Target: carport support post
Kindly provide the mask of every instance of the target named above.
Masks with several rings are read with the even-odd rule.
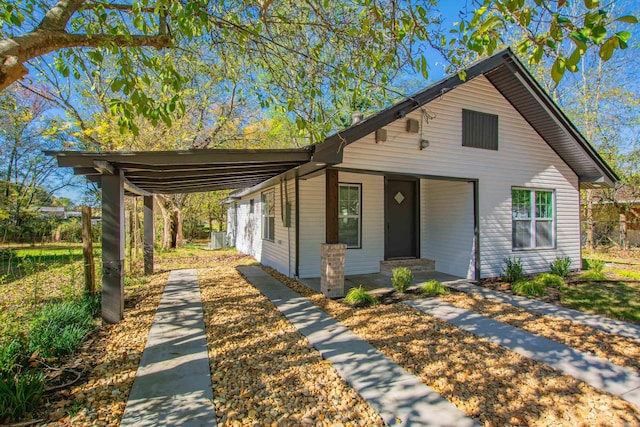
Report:
[[[153,195],[144,196],[144,242],[143,246],[144,258],[144,275],[150,275],[154,273],[154,204]]]
[[[103,265],[102,288],[102,318],[105,323],[117,323],[123,319],[124,303],[124,181],[123,172],[116,170],[113,175],[102,175],[102,249]]]
[[[345,256],[346,244],[339,244],[338,221],[339,179],[337,170],[327,169],[326,172],[326,243],[321,245],[321,291],[326,297],[333,298],[344,297],[344,278]]]

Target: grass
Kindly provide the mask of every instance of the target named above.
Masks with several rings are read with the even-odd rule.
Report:
[[[620,269],[610,269],[609,271],[615,275],[619,277],[627,278],[633,280],[640,280],[640,273],[628,270]]]
[[[422,285],[420,288],[420,293],[427,296],[433,296],[447,294],[450,292],[449,289],[440,282],[436,280],[430,280]]]
[[[571,308],[578,310],[633,322],[640,323],[640,284],[620,281],[615,281],[594,283],[589,281],[584,281],[560,287],[560,300],[562,305]]]

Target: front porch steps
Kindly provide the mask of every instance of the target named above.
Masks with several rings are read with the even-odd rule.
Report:
[[[380,274],[391,277],[392,275],[392,270],[397,267],[406,267],[410,269],[413,273],[420,272],[431,272],[435,271],[435,261],[428,259],[401,259],[397,260],[390,260],[380,261]]]

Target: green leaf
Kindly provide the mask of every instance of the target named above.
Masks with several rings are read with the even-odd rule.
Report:
[[[631,34],[629,32],[625,31],[621,31],[621,32],[616,33],[617,38],[621,41],[626,43],[631,38]]]
[[[565,70],[565,58],[561,56],[558,56],[555,61],[553,65],[551,70],[551,74],[552,78],[557,85],[562,78],[564,74]]]
[[[632,15],[626,15],[615,19],[615,21],[617,21],[627,23],[636,24],[639,22],[638,18]]]
[[[593,9],[599,6],[599,0],[584,0],[584,2],[585,6],[589,9]]]
[[[606,28],[603,26],[595,26],[591,31],[591,39],[595,44],[599,44],[605,40],[607,33]]]
[[[604,61],[608,61],[612,56],[615,50],[618,46],[619,40],[615,35],[609,39],[600,47],[599,54],[600,58]]]
[[[458,76],[461,81],[466,81],[466,78],[467,74],[465,70],[461,70],[458,72]]]

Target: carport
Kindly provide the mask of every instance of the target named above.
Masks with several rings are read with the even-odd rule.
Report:
[[[102,192],[102,319],[108,323],[116,323],[123,319],[124,305],[124,217],[124,195],[144,197],[144,274],[152,274],[154,267],[154,231],[153,194],[189,193],[231,189],[248,188],[288,171],[310,163],[314,152],[313,147],[295,148],[296,149],[238,150],[222,149],[200,150],[133,152],[50,151],[44,153],[56,157],[59,167],[70,167],[74,169],[74,174],[86,176],[89,181],[97,183]]]

